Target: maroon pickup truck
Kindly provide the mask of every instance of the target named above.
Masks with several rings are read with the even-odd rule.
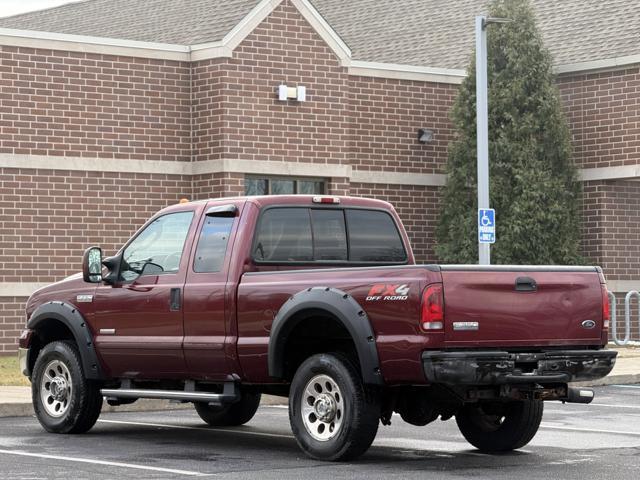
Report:
[[[249,421],[257,410],[262,393],[289,397],[290,425],[301,449],[312,458],[331,460],[352,459],[368,450],[381,423],[389,425],[394,411],[414,426],[454,417],[465,439],[482,451],[496,452],[520,448],[532,439],[540,425],[545,400],[590,403],[593,391],[569,386],[569,382],[594,380],[610,373],[617,352],[605,350],[610,320],[605,280],[598,267],[533,266],[417,265],[401,222],[391,204],[370,199],[320,196],[270,196],[227,198],[181,203],[158,212],[112,257],[103,259],[100,247],[86,249],[82,273],[36,291],[27,302],[27,328],[19,339],[21,367],[32,383],[33,403],[38,420],[48,432],[84,433],[96,423],[104,398],[111,405],[123,405],[144,397],[193,402],[199,416],[211,426],[241,425]]]

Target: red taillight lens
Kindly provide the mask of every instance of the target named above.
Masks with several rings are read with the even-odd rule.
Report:
[[[422,301],[421,326],[423,330],[431,331],[436,330],[443,330],[444,324],[444,308],[443,289],[441,284],[429,285],[424,291]]]
[[[608,330],[610,322],[610,305],[609,300],[608,291],[605,284],[602,285],[602,311],[603,325],[603,329]]]

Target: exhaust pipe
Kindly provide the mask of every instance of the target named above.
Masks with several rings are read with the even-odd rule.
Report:
[[[588,404],[592,402],[594,398],[594,391],[591,389],[581,388],[569,387],[567,391],[567,398],[562,401],[569,403],[577,403]]]

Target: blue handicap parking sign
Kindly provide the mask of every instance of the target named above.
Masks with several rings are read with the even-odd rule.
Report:
[[[492,244],[495,243],[495,209],[486,209],[480,208],[478,211],[478,233],[479,243],[488,243]]]

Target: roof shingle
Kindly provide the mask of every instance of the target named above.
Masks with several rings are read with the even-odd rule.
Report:
[[[221,40],[260,0],[87,0],[81,2],[68,4],[45,10],[37,11],[0,19],[0,28],[21,29],[141,41],[185,45],[191,45]]]
[[[446,68],[466,68],[473,45],[474,16],[486,12],[488,0],[310,0],[351,49],[355,60]],[[0,28],[8,28],[94,36],[153,42],[192,45],[220,40],[257,4],[258,0],[89,0],[50,9],[0,19]],[[635,1],[621,0],[533,0],[540,29],[556,64],[568,64],[640,54],[640,9]]]

